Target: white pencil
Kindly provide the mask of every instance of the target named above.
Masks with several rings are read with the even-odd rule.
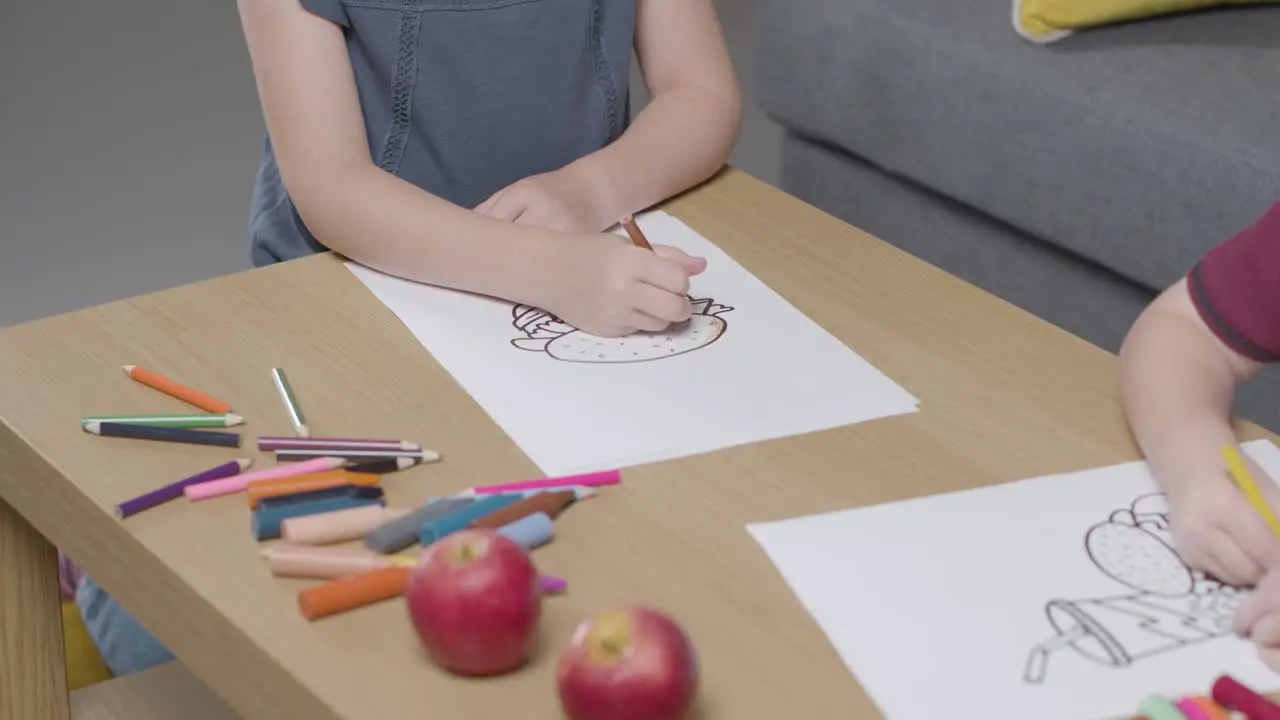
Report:
[[[272,370],[273,382],[289,417],[292,426],[296,435],[301,438],[310,438],[310,432],[305,419],[283,369],[277,367]]]
[[[561,492],[571,489],[575,494],[575,500],[585,500],[596,496],[599,492],[596,488],[585,486],[573,486],[568,485],[543,488],[513,491],[509,493],[529,497],[538,494],[549,492]],[[467,488],[453,495],[452,497],[480,497],[474,488]]]
[[[283,462],[306,460],[317,457],[338,457],[353,461],[364,460],[394,458],[403,458],[416,459],[424,463],[430,463],[439,461],[441,457],[438,452],[426,449],[418,450],[361,450],[338,448],[325,448],[321,449],[281,449],[274,451],[276,459]]]

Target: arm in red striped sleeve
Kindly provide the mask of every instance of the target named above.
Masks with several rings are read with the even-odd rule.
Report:
[[[1187,277],[1188,291],[1199,316],[1209,328],[1228,348],[1255,362],[1270,363],[1280,360],[1280,203],[1277,203],[1256,223],[1229,240],[1215,247],[1196,264]]]

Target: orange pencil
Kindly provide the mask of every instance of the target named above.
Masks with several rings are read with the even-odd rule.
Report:
[[[627,233],[634,245],[643,249],[652,251],[653,249],[631,214],[626,214],[620,221],[621,225]]]
[[[412,568],[398,566],[378,569],[346,576],[300,591],[298,597],[299,609],[305,619],[314,620],[398,597],[404,594]]]
[[[335,470],[325,472],[268,480],[250,482],[246,490],[249,506],[255,509],[262,499],[332,488],[347,485],[370,487],[378,485],[381,479],[380,475],[365,473],[356,473],[345,470]]]
[[[126,365],[121,368],[134,381],[147,386],[213,414],[224,414],[230,412],[231,408],[229,404],[187,387],[156,373],[134,365]]]
[[[1207,697],[1197,695],[1184,698],[1176,704],[1186,715],[1188,708],[1183,703],[1190,703],[1200,710],[1203,715],[1209,720],[1229,720],[1229,717],[1224,709],[1214,701]]]

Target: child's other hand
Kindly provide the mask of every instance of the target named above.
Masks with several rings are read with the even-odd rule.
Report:
[[[1280,571],[1270,571],[1263,579],[1252,593],[1242,601],[1232,621],[1232,630],[1239,635],[1248,639],[1255,645],[1260,660],[1274,671],[1280,672]]]
[[[1223,582],[1239,586],[1253,585],[1272,569],[1280,569],[1280,539],[1250,503],[1242,491],[1224,476],[1191,478],[1170,488],[1168,495],[1172,538],[1176,549],[1188,565],[1213,575]],[[1246,456],[1247,465],[1273,512],[1280,508],[1280,488]]]
[[[690,277],[701,273],[706,267],[705,259],[690,256],[675,248],[656,245],[653,252],[633,246],[621,238],[612,234],[567,237],[551,259],[555,266],[543,274],[549,279],[548,300],[543,307],[583,332],[605,337],[617,337],[640,331],[662,331],[671,324],[687,320],[693,313],[688,295]]]
[[[565,232],[582,233],[597,233],[614,224],[602,217],[596,199],[597,188],[593,187],[587,178],[571,166],[562,169],[525,178],[499,191],[475,208],[475,212],[497,219]]]

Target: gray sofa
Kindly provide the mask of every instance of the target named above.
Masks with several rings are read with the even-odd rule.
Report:
[[[1155,293],[1184,274],[1204,251],[1252,223],[1280,196],[1280,6],[1244,8],[1175,16],[1083,32],[1048,47],[1029,44],[1012,31],[1010,0],[755,0],[759,90],[763,110],[784,128],[781,186],[789,192],[1103,348],[1116,352],[1130,324]],[[1241,390],[1240,414],[1280,431],[1280,377],[1269,370]]]

